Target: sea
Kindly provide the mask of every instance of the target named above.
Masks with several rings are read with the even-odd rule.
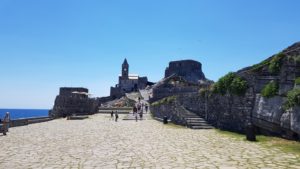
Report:
[[[5,115],[6,112],[9,112],[12,120],[17,119],[23,118],[40,117],[47,117],[48,115],[48,109],[0,109],[0,118],[3,119]]]

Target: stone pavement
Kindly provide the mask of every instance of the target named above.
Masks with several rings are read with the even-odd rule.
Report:
[[[12,128],[6,137],[0,135],[0,168],[5,169],[48,168],[87,168],[85,169],[94,168],[104,169],[117,168],[234,168],[300,168],[300,164],[299,157],[292,154],[287,154],[276,148],[271,149],[262,146],[256,143],[252,143],[239,140],[220,134],[214,130],[193,130],[173,125],[165,125],[154,120],[145,120],[137,122],[120,120],[119,122],[110,121],[110,115],[97,114],[92,116],[88,119],[80,121],[68,121],[64,119],[60,119],[38,124],[20,127]]]

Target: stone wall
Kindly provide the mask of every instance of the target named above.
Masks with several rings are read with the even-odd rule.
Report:
[[[286,100],[287,92],[298,86],[295,83],[295,79],[300,76],[300,43],[296,43],[279,54],[281,55],[274,55],[257,65],[245,68],[235,73],[235,74],[248,82],[248,90],[244,96],[238,96],[228,93],[223,96],[212,92],[208,92],[204,95],[197,94],[197,92],[187,92],[177,98],[177,105],[172,106],[182,106],[191,111],[192,111],[205,118],[216,127],[227,130],[239,132],[244,132],[247,123],[251,122],[255,125],[258,132],[266,134],[279,135],[291,139],[299,139],[300,135],[300,107],[298,106],[284,111],[283,106]],[[153,90],[155,97],[155,93],[160,98],[167,96],[172,96],[173,91],[180,90],[184,88],[183,86],[175,86],[169,83],[164,82],[160,86]],[[264,87],[272,81],[277,82],[279,89],[276,97],[265,98],[260,95],[261,92]],[[278,63],[280,66],[279,72],[271,72],[269,66],[275,57],[280,58]],[[157,107],[155,111],[163,111],[163,106]],[[176,63],[173,63],[173,67],[179,66],[180,61]],[[171,71],[170,68],[167,68],[166,75]],[[171,108],[176,114],[176,107]],[[206,90],[208,88],[202,88]]]
[[[176,95],[178,95],[186,93],[198,93],[199,89],[200,89],[200,85],[193,83],[187,81],[180,76],[174,75],[167,78],[153,86],[152,91],[152,97],[149,102],[153,102],[169,96]]]
[[[115,98],[113,99],[122,98],[120,97],[125,96],[125,93],[121,91],[121,88],[117,86],[115,87],[111,87],[110,90],[110,97]]]
[[[236,96],[228,94],[224,96],[220,95],[213,95],[208,98],[207,103],[208,106],[207,111],[207,120],[218,128],[243,133],[245,130],[245,126],[249,120],[250,117],[252,112],[253,106],[253,96],[251,91],[250,89],[244,97],[238,96]]]
[[[297,106],[289,110],[284,110],[283,106],[287,98],[278,96],[270,98],[265,98],[263,97],[259,94],[257,94],[254,108],[252,116],[253,120],[253,123],[258,127],[271,133],[292,139],[297,139],[298,136],[300,136],[300,110],[299,106]]]
[[[186,126],[186,120],[180,115],[185,111],[177,101],[178,100],[174,100],[174,101],[166,103],[160,104],[155,104],[151,106],[150,105],[150,110],[153,116],[157,119],[162,119],[165,117],[167,117],[169,121],[170,120],[175,124]]]
[[[83,93],[87,93],[89,92],[88,89],[79,87],[61,87],[59,93],[59,95],[64,96],[69,96],[75,94],[72,92]]]
[[[145,89],[147,86],[148,82],[148,78],[146,77],[139,77],[138,82],[138,89]]]
[[[10,121],[10,127],[14,127],[23,126],[36,123],[46,122],[52,120],[52,118],[48,117],[35,117],[31,118],[24,118],[13,120]]]
[[[188,93],[182,94],[177,97],[177,103],[178,101],[179,105],[183,105],[186,109],[191,111],[197,114],[201,117],[205,118],[206,116],[206,107],[207,109],[206,101],[207,101],[206,97],[199,94],[199,92],[195,92],[193,93]]]

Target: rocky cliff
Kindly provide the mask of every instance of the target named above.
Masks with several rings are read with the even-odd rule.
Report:
[[[56,97],[55,102],[53,109],[49,111],[49,116],[55,118],[64,117],[72,115],[86,115],[95,113],[97,110],[99,102],[97,99],[89,98],[88,93],[88,89],[82,88],[72,88],[62,87],[64,88],[60,88],[60,92],[58,96]]]

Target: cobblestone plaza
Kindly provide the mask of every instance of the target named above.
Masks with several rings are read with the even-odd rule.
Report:
[[[110,115],[97,114],[92,116],[88,119],[80,121],[68,121],[64,119],[59,119],[43,123],[35,124],[21,127],[11,128],[7,136],[0,136],[0,168],[6,169],[45,168],[68,168],[75,169],[82,168],[86,169],[93,168],[105,169],[116,168],[225,168],[300,168],[300,161],[297,155],[286,153],[276,148],[267,148],[257,143],[253,143],[240,140],[221,134],[215,130],[193,130],[173,125],[164,125],[157,121],[150,119],[137,122],[131,120],[127,121],[123,120],[116,122],[110,119]]]

